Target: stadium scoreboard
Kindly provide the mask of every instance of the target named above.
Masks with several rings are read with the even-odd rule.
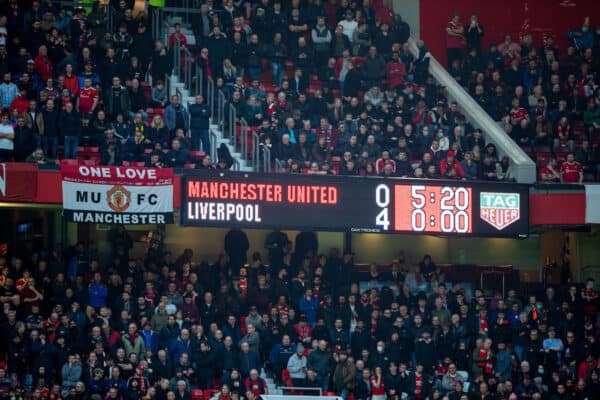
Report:
[[[383,233],[407,233],[439,235],[526,237],[529,229],[528,186],[519,184],[452,181],[305,175],[247,174],[236,172],[209,172],[191,171],[184,175],[182,183],[181,225],[189,226],[288,229],[299,229]]]

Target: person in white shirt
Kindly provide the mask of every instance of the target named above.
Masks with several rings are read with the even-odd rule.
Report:
[[[4,114],[1,118],[0,127],[0,161],[11,161],[13,157],[14,143],[14,131],[13,127],[9,122],[8,115]]]
[[[346,18],[337,24],[343,26],[343,32],[348,38],[351,43],[352,43],[354,37],[354,33],[358,27],[358,23],[353,19],[354,15],[352,10],[347,10],[345,16]]]

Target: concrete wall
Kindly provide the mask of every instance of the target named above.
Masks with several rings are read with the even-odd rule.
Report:
[[[405,255],[407,262],[412,265],[418,263],[422,258],[424,254],[430,254],[438,263],[452,263],[463,264],[467,263],[480,264],[511,264],[516,268],[522,270],[537,270],[539,266],[540,254],[540,240],[536,237],[523,240],[492,238],[447,238],[428,236],[402,235],[352,234],[353,249],[356,253],[356,261],[362,263],[388,263],[401,253]]]
[[[419,8],[420,4],[420,0],[393,0],[393,9],[395,13],[400,15],[411,27],[411,32],[415,35],[418,39],[420,35],[420,13]]]

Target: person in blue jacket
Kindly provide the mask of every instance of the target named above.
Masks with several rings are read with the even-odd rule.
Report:
[[[299,308],[301,312],[306,316],[307,323],[312,327],[315,325],[317,317],[318,301],[313,295],[313,290],[309,288],[305,290],[305,295],[300,301]]]

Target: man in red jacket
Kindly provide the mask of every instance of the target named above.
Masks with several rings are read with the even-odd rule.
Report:
[[[446,178],[455,179],[459,179],[464,180],[465,178],[464,171],[462,167],[459,162],[455,159],[455,155],[453,151],[448,151],[445,159],[441,160],[440,165],[440,172],[442,177]]]
[[[39,73],[41,80],[45,82],[53,77],[53,66],[51,61],[47,53],[47,47],[43,44],[39,49],[37,55],[34,60],[34,66],[35,70]]]
[[[12,113],[13,110],[16,109],[18,110],[18,114],[21,115],[25,112],[26,112],[29,106],[29,100],[27,97],[27,90],[25,87],[21,87],[20,92],[20,94],[11,102],[9,110]]]
[[[386,75],[388,86],[394,88],[402,85],[407,75],[407,72],[404,63],[400,59],[399,52],[393,52],[391,60],[386,64],[387,76]]]

